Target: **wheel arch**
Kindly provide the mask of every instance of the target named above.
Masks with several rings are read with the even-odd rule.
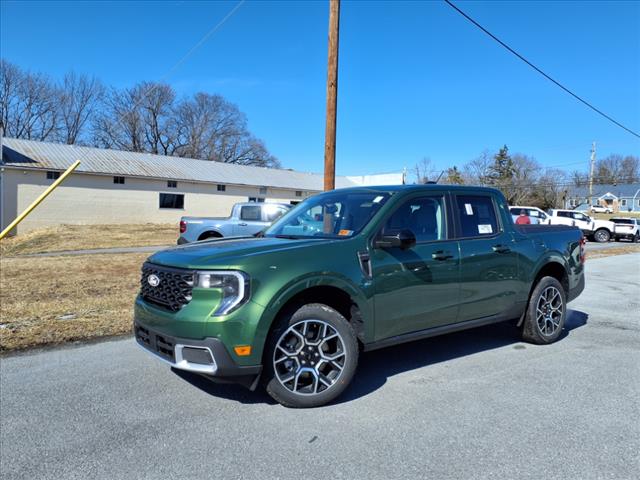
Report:
[[[223,234],[219,231],[215,229],[206,229],[200,233],[197,239],[199,241],[204,240],[210,238],[223,238]]]
[[[265,309],[260,321],[261,326],[258,330],[262,335],[259,343],[263,346],[276,320],[282,315],[288,314],[300,306],[309,303],[321,303],[333,308],[342,315],[352,324],[360,343],[364,343],[373,337],[373,326],[372,315],[369,304],[363,292],[357,288],[344,278],[324,274],[311,277],[307,277],[291,282],[275,295]]]

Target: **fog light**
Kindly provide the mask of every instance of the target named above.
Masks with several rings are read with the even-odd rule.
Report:
[[[182,355],[183,359],[190,363],[200,364],[205,365],[209,365],[213,364],[213,360],[209,351],[209,350],[201,348],[193,348],[184,346],[182,350]]]

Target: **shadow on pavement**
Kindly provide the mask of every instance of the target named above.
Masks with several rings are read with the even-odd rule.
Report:
[[[360,357],[358,369],[350,387],[333,404],[344,403],[370,394],[383,386],[388,378],[397,374],[477,353],[513,344],[520,348],[528,348],[520,340],[519,333],[513,323],[506,322],[417,341],[364,353]],[[239,385],[215,383],[205,378],[193,373],[172,369],[176,375],[209,395],[248,404],[264,403],[271,404],[275,403],[260,386],[254,393]],[[589,314],[579,311],[569,309],[565,327],[558,341],[562,341],[573,330],[587,324]]]

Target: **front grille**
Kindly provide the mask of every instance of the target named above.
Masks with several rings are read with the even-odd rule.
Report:
[[[188,270],[163,267],[149,263],[145,263],[142,268],[141,289],[140,296],[147,302],[156,305],[173,312],[176,312],[189,303],[192,297],[192,292],[194,277],[194,272]],[[154,287],[150,282],[149,277],[153,275],[157,278],[157,283]]]

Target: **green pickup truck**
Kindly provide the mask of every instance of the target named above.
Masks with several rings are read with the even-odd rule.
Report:
[[[584,239],[579,229],[571,226],[515,225],[502,193],[490,188],[440,185],[414,185],[408,186],[350,188],[326,192],[307,199],[257,236],[207,240],[158,252],[143,265],[140,293],[135,302],[134,329],[136,343],[173,367],[201,374],[214,380],[241,383],[254,390],[261,383],[275,400],[289,407],[315,407],[331,401],[346,389],[355,374],[360,352],[511,319],[516,322],[525,341],[548,345],[560,337],[567,313],[567,303],[577,297],[584,288]]]

